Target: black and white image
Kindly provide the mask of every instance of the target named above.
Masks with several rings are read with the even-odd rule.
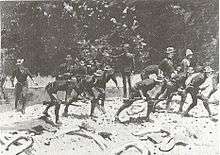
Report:
[[[0,0],[0,96],[0,155],[72,155],[76,154],[85,155],[178,155],[220,155],[219,104],[220,97],[219,84],[219,0],[94,0],[20,1],[6,1]]]

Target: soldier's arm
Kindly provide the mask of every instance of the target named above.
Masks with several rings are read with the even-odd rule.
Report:
[[[12,75],[10,79],[12,86],[13,88],[14,86],[14,79],[16,75],[16,71],[15,69],[12,73]]]

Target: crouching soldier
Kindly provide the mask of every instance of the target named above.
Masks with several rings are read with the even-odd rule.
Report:
[[[147,101],[148,102],[148,106],[147,110],[146,119],[148,121],[150,120],[149,116],[152,111],[153,111],[154,103],[151,99],[153,99],[149,96],[148,91],[149,91],[153,89],[156,85],[161,85],[159,84],[163,83],[163,78],[159,76],[160,77],[158,77],[154,79],[146,79],[141,81],[137,83],[136,83],[134,87],[132,87],[130,96],[128,100],[125,100],[124,104],[120,107],[116,114],[115,119],[116,121],[119,120],[119,114],[125,109],[131,106],[136,99],[135,98],[141,97],[142,99]]]
[[[60,80],[49,83],[45,88],[45,89],[48,94],[50,98],[50,101],[43,113],[46,117],[49,117],[48,111],[49,109],[50,108],[55,105],[55,123],[60,124],[61,124],[60,120],[59,119],[59,114],[60,106],[62,102],[58,97],[57,92],[60,91],[65,91],[66,93],[66,97],[65,102],[66,106],[64,110],[64,116],[67,116],[68,114],[68,108],[71,103],[75,101],[77,101],[78,95],[80,95],[82,91],[82,90],[78,83],[76,79],[70,79],[72,80],[62,81]],[[71,93],[74,89],[77,94],[77,95],[73,97],[71,97]]]
[[[82,87],[83,93],[84,91],[86,95],[91,101],[91,106],[90,117],[94,117],[94,113],[95,107],[97,107],[105,114],[104,103],[103,101],[100,105],[99,101],[102,101],[105,96],[105,91],[103,87],[103,85],[105,81],[103,81],[103,71],[101,70],[97,70],[92,76],[88,76],[88,75],[80,81]]]
[[[204,85],[203,83],[206,81],[210,74],[214,70],[210,67],[208,66],[204,68],[204,71],[198,74],[194,77],[191,80],[188,86],[186,86],[186,93],[190,93],[192,97],[192,102],[191,104],[184,113],[183,116],[189,116],[189,111],[194,108],[197,104],[197,100],[200,99],[203,101],[203,104],[209,115],[210,116],[212,116],[209,106],[208,101],[208,99],[204,97],[204,96],[200,94],[200,92],[206,89],[209,85]]]

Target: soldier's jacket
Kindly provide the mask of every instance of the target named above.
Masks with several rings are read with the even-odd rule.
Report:
[[[140,93],[137,91],[141,90],[145,93],[148,91],[153,89],[156,85],[156,83],[154,79],[146,79],[138,82],[133,86],[131,91],[133,92],[131,93]]]
[[[190,84],[188,85],[195,87],[195,88],[199,88],[199,86],[205,82],[206,78],[204,74],[205,73],[200,73],[198,74],[192,78]]]
[[[102,95],[106,92],[105,91],[103,87],[103,81],[101,80],[97,80],[94,76],[90,76],[88,75],[81,81],[83,86],[84,92],[86,92],[89,96],[90,97],[99,98],[100,96],[104,96]]]
[[[146,79],[146,77],[147,79],[150,74],[158,74],[159,66],[157,65],[150,65],[146,67],[141,73],[142,80]]]
[[[54,74],[57,80],[66,80],[71,78],[71,77],[75,72],[75,67],[72,65],[66,63],[62,63],[64,64],[59,65],[57,69]],[[69,75],[64,75],[67,73],[71,74],[71,76]]]
[[[175,71],[173,63],[170,59],[166,58],[164,58],[159,65],[159,69],[165,74],[163,75],[170,77],[171,73],[173,73]]]
[[[16,76],[17,81],[22,84],[25,85],[27,85],[27,78],[28,76],[32,78],[32,76],[28,68],[23,68],[22,70],[17,67],[13,72],[12,75],[11,79],[14,79]]]
[[[83,89],[81,85],[77,81],[74,77],[73,79],[69,80],[57,80],[53,82],[51,82],[47,85],[45,89],[49,92],[48,93],[52,94],[56,94],[59,91],[68,91],[72,92],[70,91],[74,90],[78,93],[80,94],[81,93]]]
[[[181,87],[185,88],[186,87],[185,82],[187,78],[187,74],[183,72],[178,74],[177,74],[170,80],[173,81],[175,83],[176,87],[181,88]]]

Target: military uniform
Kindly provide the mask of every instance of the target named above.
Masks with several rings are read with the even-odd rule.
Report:
[[[174,85],[172,81],[170,81],[171,76],[172,72],[173,74],[175,70],[173,66],[173,62],[170,60],[172,59],[166,58],[165,57],[159,65],[159,69],[163,72],[163,74],[165,77],[165,81],[160,91],[156,96],[157,99],[167,88],[168,92],[167,90],[165,94],[164,93],[164,98],[166,98],[170,96],[171,94],[173,85]]]
[[[75,68],[72,64],[64,63],[60,65],[58,66],[60,67],[58,67],[56,72],[55,73],[56,80],[67,80],[71,78],[75,72],[76,69]]]
[[[123,82],[123,94],[125,98],[127,95],[127,83],[128,81],[129,91],[130,93],[131,89],[131,74],[134,69],[134,59],[132,54],[125,53],[120,57],[119,62],[120,64],[119,69],[121,73]]]
[[[143,80],[150,77],[149,76],[149,75],[154,74],[158,75],[159,73],[159,66],[157,65],[150,65],[146,67],[141,73],[141,79]]]
[[[141,97],[140,91],[142,91],[144,96],[144,98],[145,96],[148,103],[148,109],[147,113],[146,118],[149,119],[149,116],[153,109],[154,105],[154,104],[151,100],[150,102],[151,97],[149,96],[148,91],[152,90],[157,84],[160,84],[153,79],[146,79],[144,80],[143,80],[139,82],[138,82],[133,86],[135,87],[132,87],[129,99],[125,101],[125,102],[119,109],[116,114],[116,119],[122,111],[127,108],[131,106],[135,100],[135,97]]]
[[[76,79],[73,79],[69,80],[58,80],[48,84],[45,89],[49,96],[51,101],[50,102],[50,103],[46,108],[43,113],[44,114],[47,116],[49,116],[48,113],[49,108],[55,105],[55,122],[57,123],[61,122],[59,120],[59,112],[61,101],[55,96],[53,95],[57,95],[57,92],[60,91],[64,91],[66,92],[66,96],[69,100],[66,99],[66,106],[64,110],[64,114],[68,115],[67,114],[68,112],[68,108],[71,102],[76,101],[76,98],[82,93],[82,89],[79,88],[81,88],[78,83]],[[74,98],[70,99],[69,96],[70,98],[71,93],[74,89],[75,90],[77,94]]]
[[[17,82],[15,86],[15,106],[16,110],[18,107],[18,103],[21,98],[22,104],[22,112],[24,113],[25,108],[26,104],[27,95],[28,87],[27,77],[29,76],[32,80],[32,76],[28,68],[26,68],[22,67],[22,69],[17,67],[13,72],[12,75],[11,80],[13,81],[15,77],[17,80]]]
[[[163,72],[164,76],[169,79],[170,77],[171,79],[171,74],[174,73],[175,70],[174,67],[172,60],[168,58],[164,58],[159,65],[159,69]]]
[[[208,111],[209,115],[211,115],[210,109],[209,108],[208,101],[203,98],[203,97],[199,95],[200,85],[202,85],[205,81],[207,79],[207,75],[206,77],[205,73],[200,73],[198,74],[192,78],[192,79],[189,85],[187,86],[186,87],[186,93],[190,93],[192,98],[192,104],[189,106],[184,114],[184,116],[187,116],[189,111],[197,105],[197,99],[199,99],[203,100],[203,104],[207,111]]]
[[[93,116],[94,111],[95,107],[100,105],[99,103],[100,99],[102,102],[103,100],[105,97],[105,88],[104,90],[105,85],[105,81],[103,81],[103,76],[104,75],[99,72],[101,72],[100,70],[96,71],[100,73],[99,76],[99,78],[96,78],[96,76],[86,76],[82,81],[81,80],[84,91],[88,96],[91,100],[91,109],[90,116]],[[101,103],[101,105],[100,110],[104,113],[105,113],[104,106],[104,102]],[[96,74],[95,72],[94,74]]]

